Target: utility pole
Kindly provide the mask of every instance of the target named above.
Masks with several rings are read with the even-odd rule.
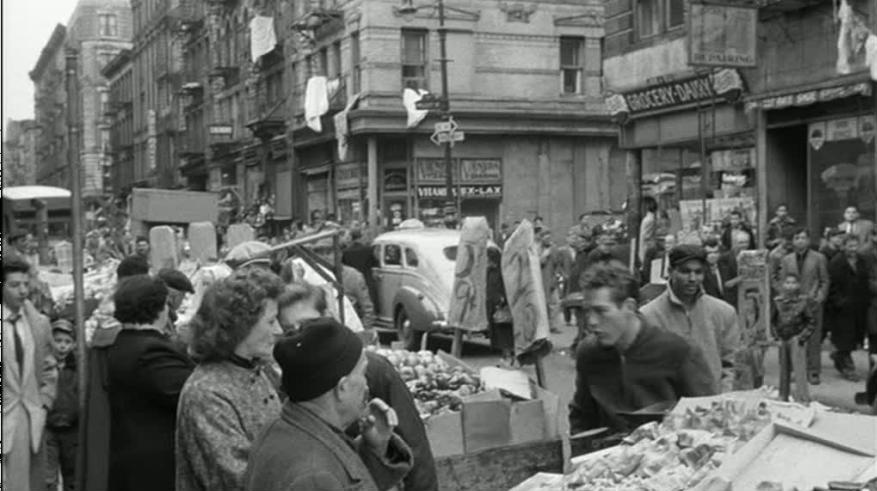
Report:
[[[448,81],[448,72],[447,65],[448,61],[447,52],[447,31],[445,25],[445,17],[444,0],[438,0],[439,27],[438,29],[440,49],[440,61],[442,88],[442,101],[441,103],[443,120],[447,122],[451,121]],[[453,141],[449,140],[444,145],[444,156],[446,172],[446,200],[444,212],[447,223],[452,215],[456,222],[458,212],[454,195],[454,187],[452,149]]]
[[[67,115],[66,120],[68,132],[67,161],[70,171],[72,238],[74,298],[74,321],[77,332],[77,375],[79,387],[78,397],[80,420],[78,440],[80,450],[77,454],[76,471],[77,489],[85,489],[85,461],[86,456],[85,447],[87,399],[87,386],[88,382],[86,362],[87,353],[86,349],[84,307],[84,266],[82,234],[82,196],[79,154],[79,141],[80,137],[78,121],[79,107],[78,52],[69,47],[66,52],[66,71]]]

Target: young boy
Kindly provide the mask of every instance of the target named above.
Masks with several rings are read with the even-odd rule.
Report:
[[[59,371],[56,400],[47,415],[46,427],[47,469],[47,488],[53,491],[58,489],[58,481],[59,469],[63,480],[63,490],[68,491],[75,490],[75,471],[78,440],[78,384],[74,352],[75,342],[75,333],[73,325],[69,320],[61,318],[52,322],[53,347]]]
[[[781,284],[780,294],[775,299],[774,319],[771,325],[774,336],[781,341],[780,352],[780,396],[785,402],[789,398],[792,375],[795,381],[795,398],[797,402],[810,402],[809,387],[807,376],[806,345],[816,326],[815,303],[807,296],[800,291],[800,279],[796,273],[790,272],[785,274]]]

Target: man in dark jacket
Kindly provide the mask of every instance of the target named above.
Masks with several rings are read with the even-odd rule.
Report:
[[[856,235],[846,235],[843,241],[843,252],[834,257],[828,266],[829,280],[829,292],[826,307],[826,323],[830,325],[831,338],[836,350],[832,355],[835,366],[844,378],[853,381],[858,380],[851,354],[865,339],[867,316],[870,299],[869,286],[870,264],[859,254],[860,242]]]
[[[354,229],[350,231],[351,241],[350,245],[343,251],[342,258],[342,263],[359,271],[364,278],[368,288],[369,294],[373,304],[377,304],[376,288],[372,268],[379,267],[377,259],[372,248],[363,242],[363,237],[361,229]]]
[[[120,283],[114,296],[115,307],[114,316],[122,326],[112,329],[100,329],[95,333],[90,356],[89,412],[86,431],[87,439],[86,490],[93,491],[172,490],[175,485],[175,467],[174,456],[176,411],[181,389],[194,368],[192,361],[168,336],[168,290],[162,280],[144,275],[127,277]]]
[[[283,371],[282,386],[288,398],[277,421],[271,422],[252,446],[245,482],[247,491],[332,491],[344,489],[356,489],[362,491],[384,491],[398,485],[411,468],[413,460],[410,448],[393,430],[398,421],[395,411],[379,398],[369,400],[369,387],[366,377],[368,360],[360,338],[332,318],[318,318],[304,323],[299,330],[279,340],[274,349],[274,356]],[[354,439],[345,434],[344,429],[358,422],[362,430],[360,436]]]
[[[438,487],[436,467],[424,426],[412,397],[405,383],[389,361],[377,353],[366,351],[368,364],[365,375],[371,395],[384,401],[394,409],[398,418],[398,425],[394,430],[410,446],[416,464],[404,479],[405,489],[429,491],[436,491]],[[324,290],[305,284],[293,284],[288,287],[278,300],[279,318],[282,327],[287,334],[295,332],[306,322],[326,315],[327,307]],[[349,436],[359,435],[360,429],[355,423],[348,431]]]
[[[677,335],[648,324],[638,311],[638,281],[625,268],[611,265],[598,265],[589,269],[582,278],[589,331],[593,334],[578,347],[576,365],[576,389],[570,408],[570,426],[573,433],[604,426],[623,431],[633,426],[622,415],[651,406],[670,406],[683,397],[713,395],[715,391],[710,376],[695,368],[704,365],[701,353]]]

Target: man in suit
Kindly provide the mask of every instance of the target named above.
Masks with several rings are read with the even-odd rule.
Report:
[[[372,247],[364,243],[361,229],[355,228],[350,231],[351,242],[342,254],[342,263],[347,266],[354,268],[362,274],[368,287],[369,295],[373,304],[377,303],[376,288],[372,268],[378,267],[378,262]]]
[[[738,286],[741,280],[738,273],[738,269],[737,258],[741,252],[751,248],[752,240],[752,236],[747,232],[737,229],[732,235],[732,245],[731,249],[719,258],[717,266],[723,283],[722,287],[723,297],[720,297],[736,309],[738,306]]]
[[[846,235],[843,241],[843,253],[837,255],[829,264],[830,285],[826,311],[829,315],[827,324],[831,324],[831,338],[836,350],[831,357],[837,369],[845,379],[852,381],[858,380],[851,354],[864,340],[867,329],[867,318],[870,299],[869,286],[870,264],[859,251],[860,245],[858,237],[854,235]]]
[[[56,391],[57,373],[56,363],[52,353],[50,327],[48,319],[37,311],[28,298],[31,266],[22,258],[14,255],[3,259],[2,311],[3,359],[2,469],[4,481],[9,484],[11,489],[32,491],[45,489],[45,482],[43,433],[48,409],[52,407]]]
[[[838,229],[849,235],[854,235],[858,237],[860,244],[866,244],[871,234],[874,229],[874,223],[869,220],[861,219],[857,206],[848,206],[844,212],[844,221],[838,225]]]
[[[715,238],[710,238],[705,241],[703,246],[707,256],[707,269],[705,273],[703,285],[705,293],[712,296],[720,299],[724,299],[724,281],[721,272],[718,267],[719,260],[721,256],[719,241]]]
[[[817,305],[816,309],[817,313],[816,330],[809,338],[807,348],[808,379],[811,384],[816,385],[820,384],[822,331],[823,317],[822,313],[829,289],[829,279],[826,260],[824,255],[811,249],[811,238],[809,230],[805,228],[800,228],[795,231],[792,242],[793,252],[785,256],[781,263],[781,277],[785,277],[789,273],[796,273],[800,279],[801,290],[805,295],[809,295]]]

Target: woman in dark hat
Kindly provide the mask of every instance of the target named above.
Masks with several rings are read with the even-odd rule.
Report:
[[[279,277],[261,268],[248,268],[209,286],[190,326],[191,332],[190,350],[198,365],[182,391],[177,421],[176,462],[176,491],[219,491],[242,490],[244,474],[252,442],[267,423],[279,415],[281,406],[271,365],[275,340],[282,332],[277,320],[277,298],[284,289]]]

